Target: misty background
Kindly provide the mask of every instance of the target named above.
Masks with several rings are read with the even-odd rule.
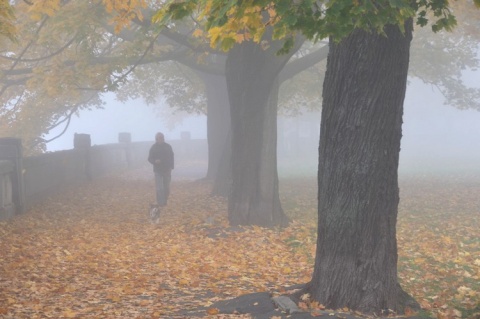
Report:
[[[444,104],[444,98],[432,85],[426,84],[416,79],[411,79],[408,86],[405,100],[403,132],[400,156],[400,173],[412,174],[425,173],[445,174],[458,173],[465,175],[480,173],[480,110],[460,110]],[[91,135],[92,145],[118,143],[118,132],[131,132],[132,141],[153,141],[155,133],[159,131],[164,132],[167,141],[180,138],[182,132],[189,132],[192,139],[206,139],[206,116],[186,114],[179,122],[178,117],[160,116],[172,111],[167,105],[160,106],[164,111],[158,112],[158,106],[148,106],[142,100],[129,101],[125,103],[115,100],[114,94],[105,95],[106,106],[102,109],[80,111],[79,116],[74,116],[66,132],[59,138],[47,144],[47,151],[55,151],[73,148],[73,133],[85,133]],[[305,166],[316,171],[320,118],[319,112],[307,115],[309,119],[317,123],[316,130],[310,138],[303,138],[308,145],[302,145],[301,150],[311,150],[304,154],[299,154]],[[467,85],[478,86],[480,82],[480,72],[470,72],[466,78]],[[288,124],[278,125],[281,131],[293,123],[304,121],[305,117],[298,118],[279,118]],[[58,135],[64,127],[52,131],[45,137],[48,139]],[[287,135],[279,131],[279,138]],[[283,157],[279,151],[279,161]]]

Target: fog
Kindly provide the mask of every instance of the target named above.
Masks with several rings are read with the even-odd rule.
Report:
[[[480,112],[475,110],[459,110],[443,104],[444,98],[430,85],[424,84],[417,80],[412,80],[408,86],[405,102],[403,132],[400,157],[400,173],[447,173],[476,174],[480,173]],[[107,104],[105,109],[81,112],[79,117],[74,117],[67,131],[63,136],[48,144],[48,151],[53,151],[73,148],[73,133],[86,133],[91,135],[93,145],[98,144],[117,143],[119,132],[131,132],[133,141],[153,141],[154,134],[158,131],[164,132],[167,140],[179,139],[182,131],[189,131],[192,139],[206,139],[206,117],[187,115],[181,122],[174,125],[168,119],[159,117],[154,109],[138,101],[132,101],[122,104],[109,95],[106,99]],[[310,152],[304,154],[302,160],[305,166],[315,170],[317,158],[319,123],[319,115],[315,114],[311,117],[318,125],[311,138],[303,139],[309,143],[300,149],[310,149]],[[469,77],[472,84],[479,83],[478,72]],[[60,129],[50,133],[46,138],[51,138],[59,133]]]
[[[443,104],[444,99],[433,87],[414,80],[408,88],[405,103],[403,130],[403,136],[401,144],[400,163],[400,172],[418,173],[425,172],[462,173],[480,173],[480,111],[474,110],[460,110]],[[480,83],[479,78],[476,85]]]
[[[81,133],[90,134],[92,145],[98,145],[118,142],[118,133],[123,132],[127,132],[131,133],[132,141],[154,141],[154,137],[155,133],[160,131],[164,133],[167,140],[175,139],[179,139],[182,132],[186,131],[190,132],[192,139],[206,139],[206,117],[185,114],[183,119],[175,123],[177,116],[175,119],[163,117],[158,115],[159,112],[152,106],[148,106],[141,101],[129,101],[125,103],[116,101],[113,95],[107,95],[104,99],[106,103],[103,109],[89,110],[80,111],[79,116],[73,116],[70,124],[66,132],[60,137],[47,144],[47,151],[55,151],[73,148],[73,139],[74,133]],[[64,127],[59,127],[46,135],[46,139],[53,138],[63,131]],[[168,112],[165,106],[163,112]]]

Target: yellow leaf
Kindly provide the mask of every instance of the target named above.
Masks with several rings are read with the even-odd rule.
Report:
[[[445,243],[450,244],[452,243],[452,241],[451,237],[447,236],[443,236],[443,239]]]
[[[308,293],[303,294],[300,298],[301,300],[306,301],[310,299],[310,294]]]
[[[75,318],[77,315],[77,313],[69,309],[63,312],[63,316],[66,318]]]
[[[405,310],[405,315],[408,317],[416,315],[416,312],[412,309],[410,307],[406,307]]]
[[[452,311],[455,317],[460,318],[462,318],[462,312],[456,309],[452,309],[454,310]]]
[[[310,305],[310,307],[316,309],[321,310],[325,310],[325,306],[322,304],[321,304],[317,301],[313,301]]]
[[[276,12],[273,8],[269,8],[267,11],[269,15],[271,18],[276,17]]]
[[[265,31],[265,28],[263,27],[259,27],[261,28],[258,28],[254,34],[254,37],[253,38],[255,42],[260,42],[261,39]]]
[[[219,314],[219,309],[217,308],[210,308],[206,310],[207,314],[211,315],[215,315]]]
[[[191,34],[195,37],[202,37],[204,34],[202,30],[201,29],[197,29]]]
[[[308,307],[307,303],[303,302],[299,302],[298,305],[299,308],[304,309],[308,309]]]
[[[214,27],[210,29],[209,28],[208,34],[209,32],[210,41],[211,45],[215,46],[215,45],[221,36],[223,29],[219,27]]]
[[[147,300],[143,300],[139,302],[139,305],[142,306],[146,306],[150,304],[151,303]]]
[[[432,308],[432,307],[429,301],[428,301],[424,299],[420,301],[420,305],[422,309],[429,310]]]
[[[281,270],[283,274],[290,274],[292,271],[293,270],[289,267],[285,267]]]
[[[235,37],[237,43],[242,43],[245,39],[245,35],[243,34],[236,34]]]

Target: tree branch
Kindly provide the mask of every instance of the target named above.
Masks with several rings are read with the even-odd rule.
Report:
[[[324,60],[327,58],[329,49],[328,45],[326,45],[313,52],[309,54],[304,57],[294,60],[286,65],[282,70],[279,76],[279,81],[281,83],[303,71],[319,62]]]
[[[0,55],[0,59],[1,58],[9,60],[13,60],[17,62],[15,63],[22,62],[38,62],[40,61],[49,59],[57,55],[62,52],[72,44],[76,38],[77,32],[74,37],[63,46],[56,51],[48,55],[41,57],[33,59],[28,59],[14,58],[6,56]]]

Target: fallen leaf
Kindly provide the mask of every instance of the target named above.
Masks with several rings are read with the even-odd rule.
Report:
[[[219,314],[219,309],[215,308],[210,308],[206,310],[207,314],[211,315],[215,315]]]

